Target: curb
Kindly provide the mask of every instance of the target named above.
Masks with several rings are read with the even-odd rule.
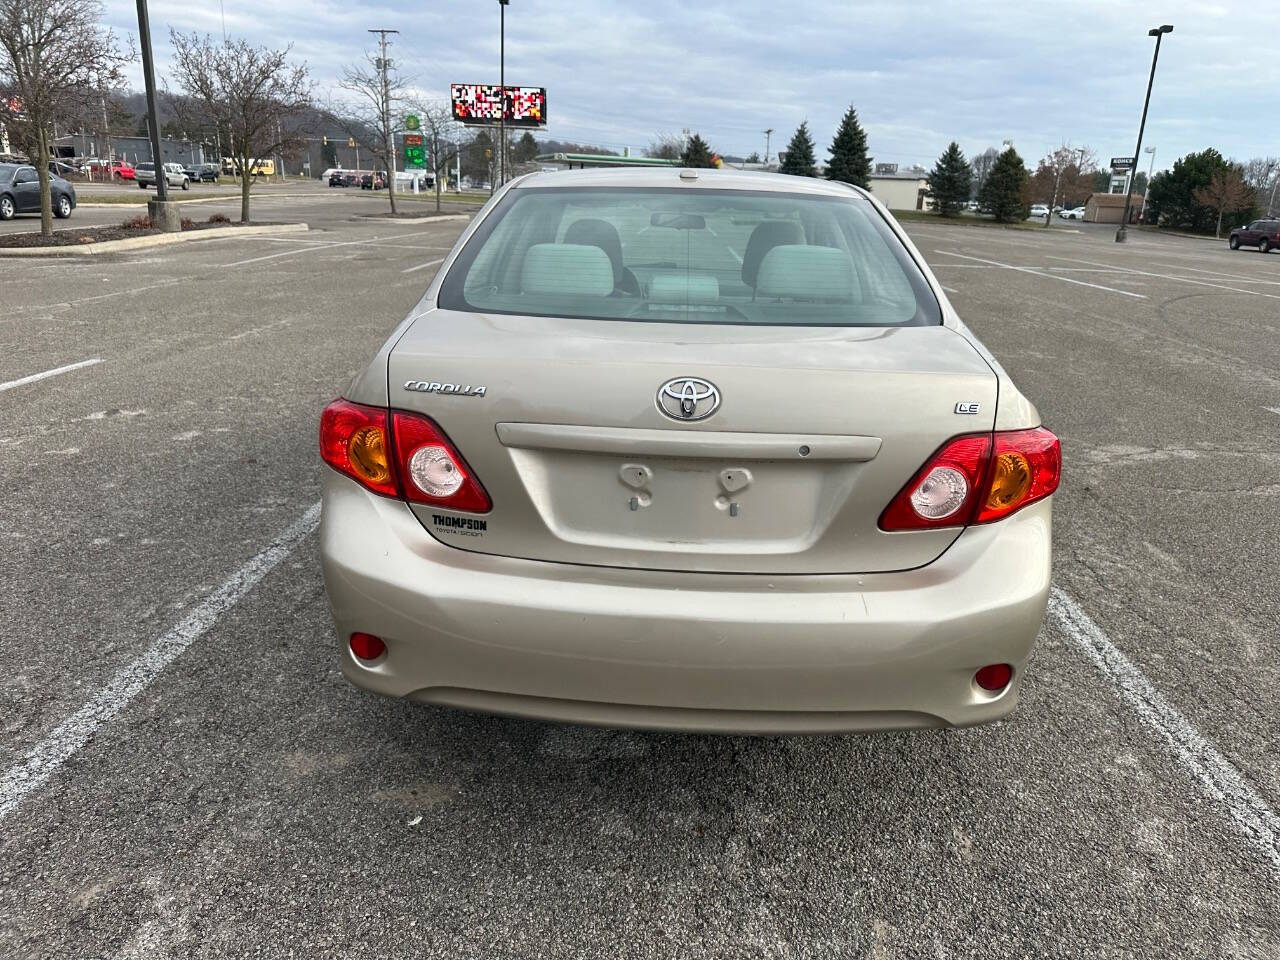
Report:
[[[201,240],[224,239],[239,237],[304,232],[310,229],[305,222],[242,227],[229,227],[177,233],[167,233],[76,245],[29,248],[0,248],[0,257],[48,257],[97,255]]]
[[[108,203],[82,202],[77,202],[76,209],[82,207],[99,209],[125,207],[144,204],[150,199],[154,199],[154,194],[139,197],[136,201],[131,200]],[[231,200],[239,201],[239,195],[233,197],[204,197],[173,200],[182,205],[216,202]]]
[[[433,222],[456,221],[473,219],[474,214],[465,213],[461,214],[447,214],[408,218],[404,217],[388,217],[372,215],[357,215],[355,219],[388,223],[419,224]]]

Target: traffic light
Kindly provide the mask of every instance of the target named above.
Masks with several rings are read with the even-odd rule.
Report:
[[[348,147],[353,149],[356,145],[354,137],[349,137],[348,142]]]
[[[322,146],[327,146],[328,144],[328,140],[327,135],[323,136],[322,137]]]

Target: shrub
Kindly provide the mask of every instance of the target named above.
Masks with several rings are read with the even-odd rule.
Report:
[[[122,228],[128,230],[147,230],[155,228],[155,224],[151,217],[146,215],[138,215],[124,221],[121,225]]]
[[[210,216],[207,221],[208,223],[227,224],[231,222],[229,217],[223,214],[218,213]]]
[[[180,221],[180,230],[192,230],[195,226],[194,221],[188,217],[183,217]]]

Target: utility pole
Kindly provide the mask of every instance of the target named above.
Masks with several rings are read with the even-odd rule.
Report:
[[[381,74],[381,110],[380,110],[384,152],[387,159],[388,171],[388,179],[387,186],[391,212],[395,214],[394,173],[395,167],[394,144],[394,135],[392,129],[390,97],[388,73],[389,62],[387,58],[387,34],[398,34],[399,30],[389,29],[372,29],[367,32],[380,34],[380,50],[381,54],[378,64]],[[375,184],[377,171],[372,174]]]
[[[505,7],[509,4],[509,0],[498,0],[500,7],[500,119],[499,126],[500,132],[499,145],[497,187],[505,182],[506,166],[505,117],[507,110],[507,99],[505,83]]]
[[[139,40],[142,56],[144,85],[147,105],[149,135],[157,192],[157,200],[148,202],[148,213],[166,232],[178,232],[180,228],[180,218],[176,207],[168,202],[167,177],[161,152],[155,79],[147,0],[137,0],[137,7],[139,26]]]
[[[773,131],[773,128],[768,128],[762,132],[764,132],[766,139],[766,144],[763,162],[766,167],[769,161],[771,135]]]

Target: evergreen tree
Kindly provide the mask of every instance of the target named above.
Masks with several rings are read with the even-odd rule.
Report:
[[[830,149],[831,158],[827,168],[827,179],[840,181],[856,185],[866,189],[870,187],[871,160],[867,152],[868,147],[866,134],[858,121],[855,109],[851,105],[842,120]]]
[[[952,142],[938,159],[933,170],[927,177],[930,194],[939,213],[945,217],[957,217],[969,198],[972,176],[971,168],[956,142]]]
[[[807,127],[807,121],[803,121],[797,129],[790,141],[779,169],[780,173],[800,176],[817,177],[817,172],[815,164],[814,144]]]
[[[694,133],[689,138],[680,159],[683,166],[694,168],[713,168],[712,152],[708,144],[702,139],[698,133]]]
[[[515,162],[524,163],[532,162],[538,153],[538,146],[536,141],[529,131],[525,131],[512,147],[511,156]]]
[[[1030,210],[1025,198],[1029,175],[1021,158],[1013,148],[1011,146],[998,156],[979,193],[978,200],[981,208],[1000,222],[1010,223],[1026,219]]]

